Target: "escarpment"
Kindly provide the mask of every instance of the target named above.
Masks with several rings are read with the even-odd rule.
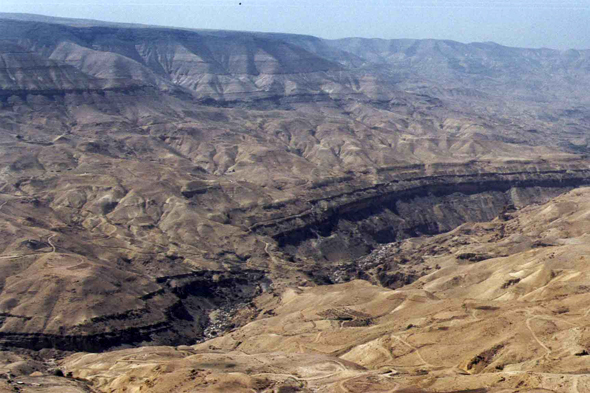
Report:
[[[276,240],[280,248],[291,255],[332,262],[353,259],[366,254],[377,245],[393,242],[407,237],[436,234],[448,231],[466,222],[489,221],[497,217],[506,206],[523,207],[530,204],[542,203],[573,188],[588,184],[590,171],[585,160],[563,162],[553,167],[545,162],[532,162],[494,167],[471,163],[459,172],[440,170],[413,169],[411,173],[403,173],[403,169],[372,186],[366,184],[354,186],[344,180],[337,186],[325,191],[327,195],[309,200],[303,209],[294,211],[290,215],[261,220],[248,228],[255,233],[271,237]],[[282,211],[287,210],[283,204]]]
[[[176,276],[156,278],[157,289],[135,298],[127,291],[112,291],[106,296],[117,296],[122,305],[106,307],[105,303],[96,305],[91,303],[86,305],[96,315],[73,325],[71,320],[64,320],[58,327],[48,318],[61,318],[85,311],[79,309],[81,299],[69,298],[71,311],[60,310],[57,303],[67,301],[62,297],[45,292],[45,302],[51,302],[55,310],[26,315],[1,314],[0,343],[3,347],[14,347],[38,350],[45,348],[52,348],[65,351],[79,351],[98,352],[123,345],[175,345],[196,343],[206,337],[213,337],[232,326],[232,317],[239,321],[240,314],[248,320],[249,316],[244,313],[253,298],[262,293],[268,282],[264,277],[264,272],[243,270],[239,272],[192,272]],[[21,294],[21,303],[30,301],[34,294],[30,291]],[[88,284],[82,284],[71,292],[89,291]],[[39,319],[45,319],[45,328],[41,329],[34,326]],[[220,309],[226,314],[225,320],[216,315]],[[2,298],[5,305],[7,295],[12,291],[8,288]],[[99,288],[95,295],[103,294],[105,289]],[[127,280],[122,283],[131,285],[135,280]],[[129,302],[135,302],[135,307],[129,307]]]

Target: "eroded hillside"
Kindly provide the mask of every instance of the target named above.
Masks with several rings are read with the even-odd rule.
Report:
[[[361,260],[382,245],[409,237],[446,232],[466,222],[491,221],[511,205],[522,208],[588,184],[590,163],[586,155],[588,122],[586,52],[517,49],[488,44],[463,44],[439,41],[330,41],[308,36],[174,29],[0,14],[0,314],[0,342],[12,347],[95,351],[126,344],[191,344],[250,321],[259,311],[250,301],[262,294],[280,293],[290,287],[341,282],[362,278],[391,289],[411,282],[428,272],[422,264],[414,270],[395,261]]]
[[[6,365],[30,391],[54,383],[46,376],[22,376],[26,370],[57,368],[70,378],[60,380],[63,385],[77,383],[100,392],[148,391],[153,392],[216,392],[220,391],[251,392],[361,392],[583,392],[589,389],[588,277],[590,188],[582,188],[558,197],[547,203],[504,212],[501,216],[487,223],[467,223],[446,234],[409,239],[389,245],[377,253],[382,262],[405,258],[405,268],[426,269],[427,273],[410,284],[394,290],[357,280],[342,284],[311,287],[294,287],[260,296],[253,302],[258,312],[253,321],[222,336],[193,346],[135,348],[98,354],[78,353],[51,364],[14,357],[6,360]]]

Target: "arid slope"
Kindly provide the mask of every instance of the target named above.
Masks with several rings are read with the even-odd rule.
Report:
[[[264,295],[256,300],[261,311],[255,321],[222,337],[191,347],[165,347],[132,349],[101,354],[76,354],[64,360],[60,365],[75,377],[88,381],[99,391],[120,392],[147,389],[151,392],[179,391],[306,391],[345,392],[371,391],[460,392],[583,392],[590,389],[589,366],[590,334],[588,330],[588,232],[590,228],[590,189],[583,188],[559,197],[546,204],[528,207],[502,216],[490,223],[466,224],[447,234],[407,240],[398,244],[401,254],[423,254],[423,261],[409,259],[408,264],[426,264],[433,270],[410,285],[394,290],[374,286],[363,280],[328,286],[286,289],[280,296]],[[466,254],[487,257],[467,259]]]
[[[308,36],[180,29],[1,14],[0,19],[0,283],[0,342],[13,347],[98,351],[124,344],[192,344],[230,327],[233,321],[214,322],[217,314],[234,316],[238,326],[256,313],[249,302],[263,292],[278,293],[288,287],[344,281],[361,277],[392,288],[421,276],[423,270],[402,272],[394,265],[378,273],[379,262],[361,272],[349,264],[390,242],[414,236],[446,232],[466,222],[491,220],[512,204],[518,207],[546,201],[559,194],[590,183],[587,131],[590,117],[585,92],[589,88],[585,52],[515,49],[489,44],[464,44],[442,41],[330,41]]]

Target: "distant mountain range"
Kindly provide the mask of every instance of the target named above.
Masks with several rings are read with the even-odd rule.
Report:
[[[39,62],[36,56],[64,67],[70,66],[83,73],[89,84],[96,79],[107,86],[134,84],[181,87],[201,97],[219,100],[252,99],[271,96],[326,95],[333,97],[360,96],[372,99],[386,99],[392,96],[391,89],[419,89],[425,83],[430,94],[435,87],[445,90],[468,89],[475,95],[487,94],[539,101],[550,101],[558,98],[583,101],[588,83],[590,51],[511,48],[492,43],[463,44],[451,41],[425,40],[395,40],[348,38],[337,40],[326,40],[310,36],[282,34],[177,29],[14,14],[1,14],[0,36],[4,61],[13,66],[21,62]],[[40,84],[31,80],[14,80],[3,75],[2,88],[64,87],[59,76],[51,74]],[[25,58],[14,45],[30,54],[31,58]]]

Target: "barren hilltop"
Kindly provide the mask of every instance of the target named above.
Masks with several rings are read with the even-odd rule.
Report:
[[[585,301],[590,291],[585,284],[588,217],[590,97],[590,51],[512,48],[494,44],[430,40],[326,39],[300,35],[182,29],[0,13],[0,342],[6,350],[0,353],[0,392],[199,392],[211,391],[278,392],[513,392],[582,392],[590,389]]]

